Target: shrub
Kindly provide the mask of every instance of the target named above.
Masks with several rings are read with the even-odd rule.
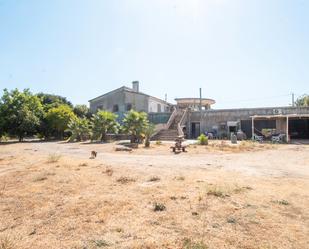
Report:
[[[154,209],[152,210],[156,211],[154,212],[161,211],[159,212],[164,211],[166,210],[166,206],[164,204],[155,202],[154,205]]]
[[[280,200],[279,199],[278,204],[283,205],[289,205],[289,202],[286,200]]]
[[[7,133],[4,133],[4,134],[0,136],[0,142],[7,142],[9,139],[9,137]]]
[[[74,114],[72,109],[70,106],[66,105],[60,105],[57,107],[51,108],[46,114],[46,120],[49,128],[52,129],[56,130],[58,134],[58,137],[62,139],[64,135],[64,131],[68,128],[69,120],[76,119],[76,115]]]
[[[162,145],[162,141],[158,140],[156,141],[156,145]]]
[[[208,137],[203,134],[201,134],[198,138],[198,143],[201,145],[208,145]]]
[[[151,182],[157,181],[160,181],[160,177],[156,176],[153,176],[149,178],[151,179],[147,180]]]

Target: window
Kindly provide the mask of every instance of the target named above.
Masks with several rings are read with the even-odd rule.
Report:
[[[161,112],[161,105],[159,104],[157,104],[157,112]]]
[[[119,110],[119,108],[117,104],[113,106],[113,112],[118,112]]]
[[[132,109],[132,105],[133,104],[129,103],[127,104],[126,105],[126,111],[130,111]]]

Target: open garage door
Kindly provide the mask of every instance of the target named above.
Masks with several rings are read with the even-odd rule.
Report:
[[[289,134],[291,139],[309,139],[309,118],[305,118],[291,119],[290,117],[289,124]]]

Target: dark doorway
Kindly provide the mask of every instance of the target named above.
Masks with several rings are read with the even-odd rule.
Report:
[[[193,122],[195,123],[191,123],[191,137],[195,139],[196,138],[200,135],[200,123],[198,122]]]
[[[229,126],[229,133],[236,133],[237,131],[237,127],[235,126]]]
[[[308,119],[302,118],[304,119],[290,119],[289,122],[289,134],[291,139],[309,139],[309,119],[307,118]]]

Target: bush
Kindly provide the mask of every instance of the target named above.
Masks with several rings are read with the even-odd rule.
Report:
[[[201,145],[208,145],[208,137],[203,134],[201,134],[198,138],[198,143]]]
[[[0,137],[0,142],[5,142],[9,141],[9,137],[7,133],[6,133],[1,136]]]
[[[163,211],[166,210],[166,206],[164,204],[160,203],[154,203],[154,210],[155,212],[159,211]]]

